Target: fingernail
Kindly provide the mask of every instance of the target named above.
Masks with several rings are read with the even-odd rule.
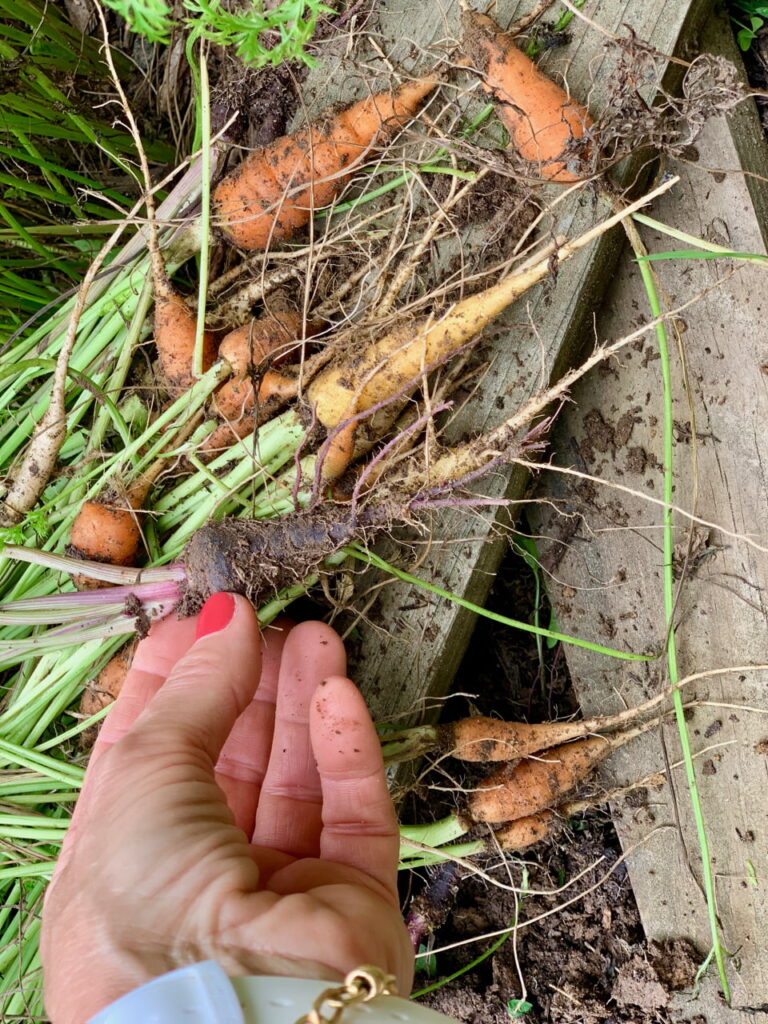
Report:
[[[211,596],[205,603],[198,618],[196,630],[196,640],[223,630],[233,619],[236,607],[236,601],[232,594],[225,592],[220,592]]]

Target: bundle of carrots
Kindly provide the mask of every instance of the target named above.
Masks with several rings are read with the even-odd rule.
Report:
[[[328,112],[306,129],[254,152],[216,186],[213,199],[217,223],[225,238],[242,249],[261,249],[287,239],[309,222],[315,210],[332,202],[357,167],[417,111],[420,103],[439,83],[433,76],[406,83],[396,92],[371,95],[342,111]],[[422,372],[450,356],[526,289],[549,273],[545,258],[528,272],[454,306],[441,320],[404,324],[370,347],[366,353],[328,368],[310,386],[307,397],[314,414],[331,436],[324,455],[323,477],[337,479],[355,455],[355,428],[363,413],[415,388]],[[466,9],[463,14],[464,48],[471,63],[483,73],[483,86],[499,101],[499,113],[523,158],[537,162],[544,177],[558,181],[575,180],[564,156],[573,142],[584,138],[591,124],[588,113],[540,71],[489,18]],[[301,318],[289,303],[277,301],[259,317],[229,333],[218,347],[218,357],[231,366],[232,378],[218,389],[212,411],[223,423],[205,441],[202,454],[215,453],[252,431],[297,394],[297,378],[275,370],[301,332]],[[135,564],[141,541],[139,513],[150,489],[145,481],[135,485],[119,501],[112,496],[86,502],[72,529],[71,548],[86,558],[122,565]],[[162,383],[171,397],[181,396],[194,382],[192,369],[197,317],[168,279],[156,252],[153,261],[155,297],[154,332]],[[217,355],[217,338],[205,331],[203,342],[203,369],[210,367]]]
[[[420,104],[439,83],[434,76],[408,82],[397,91],[369,96],[345,110],[328,112],[304,130],[254,152],[218,184],[212,197],[216,222],[225,240],[244,250],[263,249],[286,240],[308,224],[316,210],[331,203],[366,158],[417,113]],[[361,418],[416,389],[425,372],[448,359],[522,293],[549,273],[550,259],[566,260],[579,245],[549,247],[518,273],[434,316],[397,325],[365,350],[337,360],[309,381],[305,395],[311,417],[325,429],[328,438],[322,451],[322,476],[327,481],[338,479],[357,454],[356,435]],[[499,114],[521,156],[536,165],[542,177],[559,182],[574,181],[574,144],[586,141],[592,123],[586,110],[538,70],[489,17],[463,10],[464,49],[469,62],[483,75],[483,86],[498,103]],[[212,332],[203,333],[203,369],[209,368],[217,357],[228,365],[232,376],[215,393],[211,411],[222,423],[203,442],[201,455],[212,454],[241,439],[298,395],[298,377],[279,368],[311,331],[288,297],[277,295],[261,315],[229,332],[220,343]],[[109,494],[84,503],[70,533],[71,550],[83,558],[119,565],[136,565],[141,545],[141,511],[156,476],[150,472],[131,484],[122,495]],[[158,253],[153,252],[153,280],[155,293],[154,336],[162,386],[175,399],[192,386],[197,316],[168,279]],[[549,749],[549,741],[535,749]]]
[[[438,822],[428,826],[407,827],[401,830],[405,840],[428,841],[434,836],[446,836],[450,842],[471,831],[478,825],[492,825],[494,831],[478,842],[471,852],[520,851],[553,834],[569,814],[602,801],[574,801],[574,791],[585,785],[596,767],[614,751],[658,723],[658,719],[608,735],[592,735],[574,742],[556,743],[559,736],[584,735],[592,722],[551,722],[533,726],[517,723],[496,722],[496,736],[504,739],[472,739],[469,744],[476,749],[467,759],[479,761],[477,743],[488,750],[491,757],[509,753],[516,745],[520,736],[530,737],[537,733],[538,739],[516,748],[529,751],[525,756],[506,762],[485,776],[465,797],[459,810]],[[462,722],[460,731],[482,735],[488,719]],[[400,853],[403,861],[418,855],[406,845]],[[608,727],[629,714],[625,712],[613,719],[604,719]],[[532,752],[530,746],[548,743],[548,736],[554,743]],[[472,722],[478,722],[477,728],[469,728]],[[461,749],[455,752],[461,758]]]

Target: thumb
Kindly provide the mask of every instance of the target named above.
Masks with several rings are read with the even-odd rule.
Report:
[[[161,737],[165,750],[200,751],[215,764],[223,746],[237,719],[253,699],[261,674],[261,642],[258,622],[253,607],[244,597],[222,592],[213,595],[204,605],[198,621],[196,641],[177,663],[166,681],[137,720],[131,733],[136,740],[152,740]]]

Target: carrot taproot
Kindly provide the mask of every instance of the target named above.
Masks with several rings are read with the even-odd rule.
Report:
[[[578,156],[573,145],[586,137],[593,123],[586,109],[543,73],[529,57],[515,46],[511,38],[488,16],[466,8],[462,13],[463,49],[474,66],[483,73],[483,88],[497,100],[499,117],[510,133],[514,146],[525,160],[535,165],[540,176],[550,181],[565,183],[577,181],[585,174],[578,174]]]
[[[83,503],[70,529],[70,550],[76,557],[118,565],[129,566],[135,564],[141,541],[141,529],[137,511],[141,509],[150,487],[163,463],[158,463],[152,473],[142,475],[124,495],[93,499]],[[154,322],[154,338],[165,389],[174,397],[179,397],[195,383],[192,368],[196,329],[196,318],[182,297],[170,283],[161,265],[154,272],[155,299]],[[204,337],[204,369],[210,368],[216,357],[215,335],[207,331]],[[88,589],[93,582],[82,576],[75,581],[80,589]],[[182,428],[179,438],[189,429]]]
[[[169,394],[176,398],[184,394],[196,381],[192,371],[196,332],[196,317],[184,299],[163,275],[160,279],[155,275],[154,338],[164,385]],[[213,332],[205,331],[203,346],[203,370],[210,369],[216,358],[216,337]]]
[[[167,466],[167,459],[161,455],[155,462],[133,480],[121,495],[111,492],[83,502],[71,526],[68,549],[70,554],[77,558],[120,566],[132,566],[136,564],[142,539],[140,512],[152,486]],[[189,417],[180,429],[171,438],[171,446],[181,443],[196,429],[200,419],[199,413]],[[104,586],[86,576],[76,576],[75,582],[79,589]]]
[[[572,743],[568,743],[542,752],[538,758],[525,758],[513,766],[503,765],[489,774],[472,792],[467,799],[466,814],[471,821],[478,823],[502,823],[533,815],[560,804],[573,789],[587,780],[595,767],[615,750],[657,723],[655,721],[611,736],[594,736]]]
[[[89,500],[83,503],[71,527],[69,540],[70,552],[79,558],[121,566],[131,566],[135,563],[141,539],[141,531],[137,513],[144,499],[144,493],[130,493],[124,496]]]
[[[333,363],[314,378],[307,390],[307,397],[320,424],[331,432],[359,414],[398,398],[415,389],[422,375],[444,361],[487,326],[512,302],[549,273],[550,266],[548,258],[539,261],[487,289],[455,304],[442,315],[400,323],[383,337],[359,352]],[[324,479],[333,480],[347,466],[341,459],[333,463],[333,473],[324,466]]]
[[[252,377],[253,372],[268,360],[271,365],[280,365],[290,354],[290,346],[300,335],[302,323],[301,315],[292,308],[272,310],[233,331],[223,339],[219,348],[219,357],[227,362],[233,370],[233,376],[218,389],[214,396],[213,410],[217,416],[228,421],[236,421],[252,412],[257,399]],[[262,375],[257,400],[264,403],[274,396],[289,398],[295,396],[295,381],[291,383],[280,374],[269,370]]]
[[[368,157],[380,138],[402,127],[406,119],[414,115],[422,99],[438,84],[436,79],[426,78],[406,83],[396,92],[370,95],[342,111],[327,113],[307,128],[291,136],[285,136],[251,154],[214,189],[214,213],[226,237],[241,249],[265,249],[270,243],[286,239],[309,222],[315,210],[330,203],[358,166]]]
[[[131,665],[137,642],[133,640],[123,646],[106,664],[95,679],[88,682],[82,694],[79,709],[80,715],[86,719],[102,710],[117,699],[128,671]],[[81,732],[79,743],[82,749],[87,751],[92,748],[100,728],[100,722]]]
[[[252,413],[243,415],[236,420],[222,422],[202,441],[198,449],[197,454],[203,461],[207,461],[229,448],[234,444],[253,433],[256,428],[256,418]]]
[[[385,764],[399,763],[433,752],[454,757],[467,762],[482,763],[511,762],[595,734],[601,735],[626,728],[658,709],[680,687],[671,687],[661,691],[641,704],[623,709],[615,714],[568,721],[553,721],[538,723],[512,722],[480,716],[463,719],[456,722],[423,725],[386,733],[381,740]]]
[[[519,852],[526,849],[552,834],[562,821],[561,817],[552,810],[543,810],[537,813],[525,816],[509,822],[501,827],[494,830],[494,841],[488,844],[489,852],[493,852],[494,848],[499,848],[505,852]]]
[[[399,323],[383,337],[363,350],[339,358],[315,376],[307,389],[307,399],[318,422],[330,432],[342,424],[359,420],[360,415],[381,407],[413,392],[426,372],[446,361],[462,347],[476,337],[514,301],[550,274],[553,264],[560,264],[615,226],[668,187],[666,183],[570,241],[559,238],[553,243],[545,245],[515,272],[489,288],[459,301],[442,314]],[[323,468],[323,481],[332,482],[348,465],[342,458]]]

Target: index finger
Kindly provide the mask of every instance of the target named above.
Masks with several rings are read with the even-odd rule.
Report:
[[[386,895],[397,906],[397,871],[399,844],[398,821],[388,789],[379,739],[362,696],[353,682],[340,676],[331,676],[318,686],[312,699],[310,713],[310,735],[321,783],[322,807],[321,858],[358,869],[373,877],[384,887]]]

